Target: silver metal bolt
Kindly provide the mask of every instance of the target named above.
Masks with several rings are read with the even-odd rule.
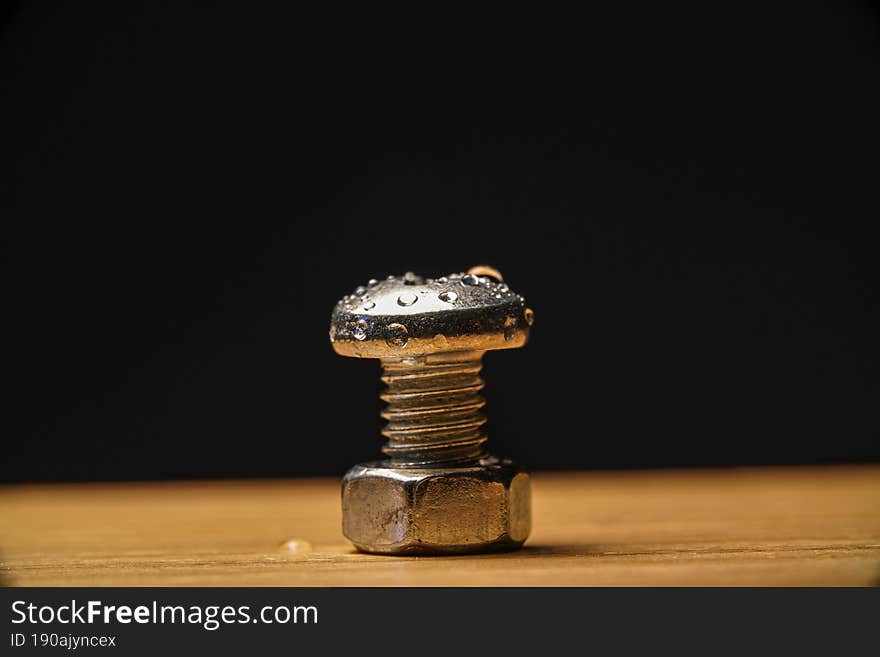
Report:
[[[530,531],[530,484],[528,475],[513,463],[486,455],[481,370],[483,354],[488,350],[519,348],[527,342],[534,315],[521,296],[510,290],[497,270],[481,265],[464,272],[428,280],[410,273],[378,282],[374,280],[339,301],[331,317],[330,338],[334,351],[345,356],[380,359],[383,370],[382,380],[387,387],[381,398],[388,404],[382,415],[388,422],[382,433],[388,440],[382,449],[388,460],[354,466],[343,479],[343,533],[362,551],[382,553],[453,553],[508,549],[521,546]]]

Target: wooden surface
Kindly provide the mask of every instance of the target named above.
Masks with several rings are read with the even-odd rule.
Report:
[[[880,467],[852,467],[653,472],[538,474],[534,476],[534,530],[526,549],[508,554],[435,558],[398,558],[357,554],[341,537],[338,481],[333,480],[20,486],[0,488],[0,576],[6,585],[215,585],[324,586],[425,585],[880,585]]]

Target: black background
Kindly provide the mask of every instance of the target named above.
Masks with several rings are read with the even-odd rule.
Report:
[[[646,467],[879,461],[876,223],[880,156],[880,43],[876,10],[862,5],[766,2],[748,10],[635,2],[573,14],[502,11],[483,17],[439,5],[432,13],[356,14],[340,5],[331,16],[307,15],[291,8],[242,10],[120,3],[4,3],[3,150],[5,380],[2,476],[6,481],[341,474],[350,464],[380,456],[378,364],[334,356],[326,337],[335,300],[369,278],[409,270],[435,276],[483,262],[494,264],[537,312],[528,348],[486,356],[491,446],[535,469]]]

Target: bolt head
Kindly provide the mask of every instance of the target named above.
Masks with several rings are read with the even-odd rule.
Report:
[[[381,462],[357,465],[347,473],[342,484],[343,512],[343,533],[359,549],[366,552],[398,554],[432,554],[477,552],[511,549],[521,546],[530,532],[531,512],[530,480],[528,474],[510,462],[490,458],[470,467],[434,469],[408,469]]]
[[[467,350],[482,351],[522,347],[527,342],[534,315],[525,305],[525,300],[502,281],[491,276],[472,273],[457,273],[435,279],[426,279],[411,273],[400,276],[390,276],[382,281],[372,280],[338,302],[331,316],[330,339],[334,350],[341,355],[366,358],[406,357],[442,352]]]

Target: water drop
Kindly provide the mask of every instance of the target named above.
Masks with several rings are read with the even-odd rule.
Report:
[[[498,293],[497,293],[493,296],[497,299],[501,299],[502,298],[502,294]]]
[[[376,304],[372,301],[367,301],[363,306],[364,310],[370,310],[374,308]]]
[[[499,288],[499,290],[503,293],[507,293],[509,290],[509,288],[507,284],[502,284]]]
[[[524,311],[524,317],[526,322],[530,327],[534,322],[534,311],[527,307]]]
[[[379,284],[377,279],[370,279],[367,284],[367,288],[372,288]]]
[[[285,542],[282,546],[285,550],[292,554],[307,554],[312,551],[312,546],[309,542],[302,539],[292,539]]]
[[[416,294],[412,293],[404,293],[399,296],[397,300],[398,305],[403,306],[410,306],[417,302],[418,298]]]
[[[448,281],[449,279],[445,276],[444,276],[437,279],[437,283],[441,284],[445,284],[449,282]]]
[[[331,325],[331,326],[329,330],[329,338],[331,342],[335,342],[336,334],[336,329],[335,325]]]
[[[510,341],[515,336],[517,327],[517,320],[513,317],[507,317],[504,322],[504,341]]]
[[[390,346],[396,348],[405,348],[409,338],[408,331],[404,325],[397,323],[391,323],[386,330],[386,343]]]
[[[388,275],[386,279],[386,280],[391,281],[393,281],[397,278],[393,275]]]
[[[466,274],[462,279],[462,284],[466,286],[476,286],[480,284],[480,280],[477,276],[470,274]]]
[[[467,273],[483,277],[487,276],[497,281],[501,282],[504,278],[497,269],[487,265],[477,265],[470,268]]]
[[[358,297],[361,297],[366,294],[367,290],[367,288],[363,286],[358,286],[354,291],[354,295]]]
[[[414,285],[419,282],[419,278],[413,271],[409,271],[404,274],[403,279],[405,285]]]
[[[458,297],[457,293],[453,291],[443,291],[438,295],[439,299],[450,304],[455,302]]]
[[[357,322],[353,331],[353,336],[356,340],[361,341],[365,340],[367,336],[369,325],[367,321],[362,319]]]

